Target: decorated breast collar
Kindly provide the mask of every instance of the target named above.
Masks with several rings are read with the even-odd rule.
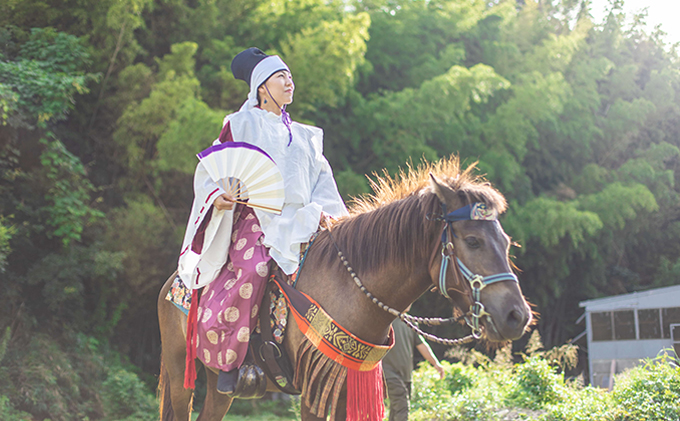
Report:
[[[313,345],[328,358],[350,369],[360,371],[369,371],[374,369],[394,344],[394,333],[391,326],[386,345],[372,344],[362,340],[337,323],[317,302],[302,292],[295,289],[285,282],[272,278],[280,288],[289,303],[289,307],[300,330]]]

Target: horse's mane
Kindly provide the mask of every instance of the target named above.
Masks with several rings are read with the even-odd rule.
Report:
[[[435,237],[439,238],[441,222],[432,221],[432,217],[442,214],[440,202],[430,186],[430,174],[434,175],[440,182],[453,190],[464,204],[482,202],[501,213],[506,210],[506,200],[483,176],[475,174],[476,162],[461,171],[459,157],[453,156],[433,163],[423,161],[417,168],[410,165],[400,171],[396,177],[392,177],[385,171],[381,177],[374,173],[375,180],[370,180],[374,194],[356,197],[350,207],[350,216],[342,219],[331,227],[333,237],[354,269],[360,273],[379,270],[385,265],[397,263],[406,264],[430,257]],[[335,249],[326,236],[320,236],[318,246],[327,247],[329,263],[338,261]],[[388,247],[384,245],[397,245],[397,247]]]

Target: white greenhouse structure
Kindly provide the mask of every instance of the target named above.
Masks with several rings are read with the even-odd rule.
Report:
[[[639,364],[640,359],[656,357],[664,348],[674,348],[676,354],[680,356],[680,285],[580,302],[580,306],[585,308],[585,314],[590,382],[594,386],[611,388],[613,375]]]

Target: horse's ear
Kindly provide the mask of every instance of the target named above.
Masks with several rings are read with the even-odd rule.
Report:
[[[432,173],[430,173],[430,183],[432,190],[443,204],[447,203],[446,191],[449,189],[441,183]]]

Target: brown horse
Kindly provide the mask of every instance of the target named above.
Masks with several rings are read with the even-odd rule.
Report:
[[[350,216],[334,223],[331,229],[332,237],[325,231],[321,232],[308,253],[304,267],[298,278],[297,288],[312,297],[341,325],[364,341],[379,344],[386,343],[391,323],[395,317],[377,306],[358,288],[338,257],[335,242],[367,289],[386,305],[401,311],[438,282],[442,252],[441,235],[446,224],[436,217],[442,215],[442,203],[449,210],[455,210],[472,203],[482,203],[501,214],[506,208],[505,198],[487,182],[473,174],[474,164],[461,172],[457,157],[403,172],[395,179],[385,176],[372,185],[376,194],[356,201]],[[186,420],[190,417],[193,391],[183,388],[185,361],[186,316],[165,298],[172,282],[172,276],[162,288],[158,302],[158,310],[163,350],[159,392],[161,396],[161,420]],[[464,220],[452,223],[449,237],[456,255],[471,272],[484,276],[512,272],[508,255],[510,240],[497,221],[479,220]],[[517,282],[496,282],[483,289],[480,300],[489,315],[479,320],[485,340],[494,341],[514,340],[522,335],[531,319],[531,312]],[[207,395],[198,421],[220,421],[230,407],[231,399],[216,392],[217,373],[207,369]],[[445,275],[445,289],[452,303],[465,313],[473,303],[470,284],[462,278],[453,264]],[[310,358],[300,348],[305,339],[290,315],[284,346],[295,367],[298,359]],[[314,406],[302,395],[301,414],[303,420],[326,419],[330,402]],[[336,401],[335,420],[344,420],[346,416],[346,385]],[[309,363],[297,364],[299,370],[311,370]],[[311,373],[298,372],[302,379]],[[272,384],[267,390],[276,390]]]

